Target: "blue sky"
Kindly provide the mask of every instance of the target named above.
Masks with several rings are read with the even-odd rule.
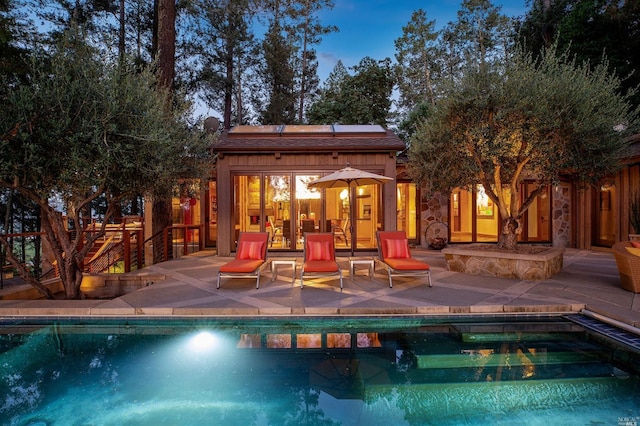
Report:
[[[455,21],[462,0],[334,0],[335,7],[331,10],[322,13],[320,18],[323,25],[336,25],[340,30],[324,37],[320,45],[315,46],[319,60],[319,68],[318,73],[322,84],[339,59],[347,67],[355,65],[367,55],[379,61],[389,56],[393,61],[395,52],[394,41],[402,35],[402,27],[408,23],[414,10],[422,8],[426,13],[427,19],[436,21],[436,30],[441,28],[451,21]],[[494,0],[493,4],[501,6],[502,13],[510,17],[523,15],[526,11],[525,0]]]

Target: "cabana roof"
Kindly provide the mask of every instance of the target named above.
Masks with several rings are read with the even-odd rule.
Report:
[[[213,147],[215,151],[226,153],[270,152],[339,151],[366,151],[371,152],[390,151],[397,152],[405,149],[405,144],[396,134],[378,125],[271,125],[267,126],[238,126],[222,133]]]

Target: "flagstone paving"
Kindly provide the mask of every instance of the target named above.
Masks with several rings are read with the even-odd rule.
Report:
[[[338,257],[344,276],[344,288],[341,292],[337,278],[306,279],[304,289],[300,288],[299,275],[293,283],[290,267],[280,267],[276,281],[272,281],[270,271],[264,270],[258,290],[253,279],[223,279],[220,289],[216,289],[217,269],[231,258],[217,256],[214,251],[208,250],[148,267],[138,272],[165,277],[139,290],[111,300],[0,300],[0,317],[35,315],[60,316],[127,316],[131,315],[180,316],[205,315],[209,316],[390,315],[449,315],[472,314],[492,315],[578,312],[587,310],[633,327],[640,327],[640,295],[621,289],[614,257],[610,252],[566,249],[563,270],[552,278],[541,281],[529,281],[469,275],[448,271],[443,256],[439,251],[414,249],[412,255],[431,264],[433,287],[426,285],[425,280],[413,277],[395,278],[393,288],[389,288],[388,279],[383,270],[377,269],[374,278],[370,280],[365,271],[358,269],[354,277],[349,276],[348,257]],[[300,272],[301,258],[296,272]]]

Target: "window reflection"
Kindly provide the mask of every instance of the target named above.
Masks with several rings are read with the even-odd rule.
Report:
[[[267,334],[267,348],[290,348],[292,347],[291,343],[292,339],[290,334]]]
[[[327,333],[327,348],[351,348],[351,334],[347,333]]]
[[[296,346],[298,348],[322,348],[321,334],[317,333],[318,334],[296,334],[296,341],[297,339]]]

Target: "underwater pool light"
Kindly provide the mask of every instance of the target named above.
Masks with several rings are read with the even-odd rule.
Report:
[[[208,331],[201,331],[195,335],[190,338],[188,343],[191,350],[195,352],[202,352],[209,351],[215,348],[217,343],[217,339],[215,335]]]

